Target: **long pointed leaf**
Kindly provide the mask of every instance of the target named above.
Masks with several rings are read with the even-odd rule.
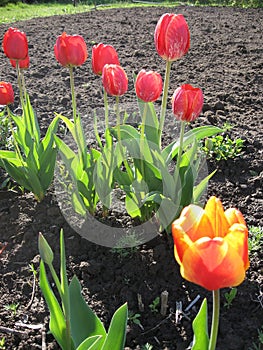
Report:
[[[76,350],[100,350],[101,348],[101,344],[102,336],[98,335],[94,336],[92,336],[86,339],[78,346]]]
[[[202,126],[191,130],[185,133],[183,141],[183,147],[185,147],[190,144],[196,140],[200,140],[203,138],[211,136],[215,134],[223,132],[224,130],[220,128],[213,126]],[[163,149],[162,153],[165,160],[166,159],[167,164],[175,157],[178,152],[179,142],[180,141],[176,140]]]
[[[207,301],[208,300],[204,299],[201,306],[199,311],[193,322],[192,327],[193,327],[194,335],[193,345],[191,349],[194,350],[208,350],[209,340],[207,328]]]
[[[51,332],[58,343],[62,349],[67,349],[66,338],[66,325],[63,313],[59,304],[50,286],[48,281],[44,264],[41,259],[40,266],[40,287],[44,296],[50,312],[50,318],[49,327]]]
[[[74,276],[71,282],[69,287],[70,305],[70,317],[72,338],[76,348],[88,337],[97,335],[101,335],[103,339],[106,337],[106,332],[104,326],[100,320],[93,312],[87,304],[84,299],[81,293],[81,289],[80,284],[76,276]],[[111,350],[115,348],[113,347]]]
[[[109,328],[107,337],[104,344],[103,345],[102,350],[123,350],[125,344],[126,334],[127,321],[128,317],[128,312],[127,303],[126,303],[120,307],[114,314],[111,321]]]

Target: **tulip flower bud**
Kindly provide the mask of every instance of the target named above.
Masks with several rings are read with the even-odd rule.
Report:
[[[145,102],[153,102],[157,100],[160,96],[162,91],[162,79],[160,74],[156,72],[150,71],[146,72],[145,70],[141,70],[138,74],[135,83],[136,96]]]
[[[200,114],[202,110],[204,101],[203,96],[202,90],[198,88],[195,88],[188,84],[185,84],[180,87],[176,89],[173,95],[172,100],[172,107],[173,113],[178,121],[183,121],[190,122],[195,120]]]
[[[51,248],[46,240],[42,234],[43,233],[39,233],[38,246],[41,259],[47,264],[49,265],[52,264],[53,260],[54,257],[53,252]]]
[[[98,75],[102,75],[102,70],[105,64],[115,64],[119,65],[120,63],[118,57],[118,55],[114,48],[110,45],[105,45],[101,43],[93,46],[92,51],[92,68],[94,73]]]
[[[58,62],[63,66],[79,66],[83,64],[86,60],[88,56],[87,47],[85,42],[82,36],[78,35],[67,35],[64,31],[57,39],[55,44],[54,49],[55,56]]]
[[[231,208],[225,211],[220,200],[212,195],[208,201],[204,209],[196,205],[191,204],[183,209],[179,218],[172,223],[172,231],[174,243],[174,251],[175,257],[181,268],[181,273],[184,278],[209,290],[216,290],[223,288],[236,286],[243,282],[245,277],[245,273],[249,266],[248,247],[248,230],[242,214],[237,209]]]
[[[105,91],[106,89],[107,94],[114,96],[120,96],[127,92],[128,88],[128,79],[126,74],[124,70],[121,66],[114,64],[107,64],[103,67],[102,74],[102,81]]]
[[[156,49],[159,55],[164,59],[170,61],[176,60],[180,58],[188,52],[190,45],[190,34],[187,22],[182,14],[173,14],[165,13],[159,20],[155,29],[154,37]]]
[[[5,82],[0,82],[0,105],[8,105],[14,102],[14,92],[11,83]]]
[[[22,32],[16,28],[9,28],[4,35],[2,45],[5,54],[9,59],[16,60],[21,60],[25,59],[28,55],[28,43],[26,35],[24,32]]]
[[[21,60],[18,61],[19,67],[21,69],[25,69],[29,68],[29,64],[30,62],[29,57],[28,55],[25,59]],[[15,69],[16,65],[16,60],[14,60],[10,59],[11,66],[12,65]]]

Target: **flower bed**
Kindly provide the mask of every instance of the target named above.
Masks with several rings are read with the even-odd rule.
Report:
[[[127,343],[131,348],[149,342],[159,349],[166,347],[173,349],[174,339],[183,348],[189,345],[191,337],[191,322],[183,317],[175,324],[175,302],[182,301],[185,308],[199,292],[203,297],[204,292],[182,280],[173,259],[171,238],[159,237],[130,255],[122,256],[83,240],[70,229],[60,213],[51,190],[42,203],[37,204],[29,194],[19,194],[1,191],[1,240],[9,243],[1,257],[4,272],[1,303],[4,310],[4,319],[7,326],[13,327],[15,321],[28,316],[28,323],[42,323],[45,311],[38,291],[32,306],[26,309],[32,289],[32,275],[27,266],[32,259],[37,268],[37,232],[42,231],[57,251],[57,233],[62,225],[65,231],[70,271],[76,273],[86,288],[84,292],[90,303],[107,324],[117,306],[122,302],[128,301],[130,310],[141,314],[140,320],[144,330],[130,320],[130,331],[127,337]],[[245,138],[245,149],[242,157],[216,163],[211,161],[208,166],[219,170],[210,183],[208,194],[220,196],[226,206],[236,206],[243,212],[249,225],[262,225],[262,179],[259,174],[262,169],[260,115],[261,111],[260,88],[260,70],[263,62],[258,45],[259,28],[250,28],[251,34],[243,31],[252,13],[255,17],[259,13],[251,10],[181,8],[177,12],[184,13],[191,29],[192,45],[188,55],[173,65],[171,79],[172,92],[179,85],[186,82],[196,84],[204,89],[205,103],[203,112],[196,125],[212,123],[221,127],[226,121],[233,125],[230,136]],[[164,64],[154,50],[152,37],[156,22],[165,9],[115,10],[55,19],[56,23],[50,33],[47,19],[15,24],[30,36],[29,46],[32,53],[31,69],[25,75],[33,106],[37,111],[43,133],[54,112],[66,112],[70,110],[70,91],[66,73],[57,64],[53,55],[53,46],[56,38],[64,30],[84,35],[90,49],[93,42],[107,42],[117,49],[122,64],[129,73],[131,82],[133,70],[137,73],[140,68],[157,70],[164,74]],[[255,256],[248,274],[248,278],[238,290],[238,295],[234,301],[234,306],[228,314],[223,311],[222,332],[226,332],[226,322],[230,328],[229,335],[219,341],[219,349],[247,349],[251,342],[251,337],[256,341],[257,335],[256,328],[261,326],[259,297],[261,253]],[[77,70],[75,79],[79,110],[92,125],[91,108],[103,105],[100,80],[91,73],[91,68],[88,63]],[[160,324],[163,318],[151,312],[149,305],[166,288],[169,292],[169,305],[173,310],[170,317]],[[34,348],[34,343],[41,344],[40,335],[31,330],[29,339],[16,334],[8,337],[7,348]],[[3,64],[1,68],[2,76],[6,79],[15,81],[15,73]],[[12,318],[4,305],[19,301],[18,313]],[[123,101],[128,104],[135,98],[131,83],[130,88]],[[138,311],[137,293],[141,294],[145,308],[145,312]],[[169,121],[165,135],[171,141],[172,122]],[[117,19],[112,23],[105,17],[105,13]],[[48,335],[47,342],[51,350],[52,344]],[[117,26],[121,26],[120,34],[116,35]],[[1,26],[2,34],[8,28]],[[239,27],[235,26],[235,21],[239,22]],[[244,321],[243,314],[248,315]],[[119,215],[118,220],[124,219]]]

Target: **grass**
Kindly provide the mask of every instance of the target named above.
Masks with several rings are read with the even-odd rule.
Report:
[[[64,15],[80,13],[91,11],[94,7],[94,5],[90,5],[80,4],[75,7],[71,4],[48,3],[44,4],[31,4],[19,3],[17,4],[10,4],[6,6],[0,8],[0,24],[11,23],[22,20],[26,20],[39,17],[44,17],[58,15]],[[98,10],[108,8],[120,8],[140,6],[149,6],[149,4],[120,3],[104,5],[99,5]],[[162,3],[163,6],[172,6],[171,4],[167,3]]]
[[[58,15],[63,15],[81,13],[90,11],[94,8],[94,4],[91,5],[80,3],[75,8],[70,0],[69,4],[65,4],[53,2],[43,4],[39,3],[33,4],[28,4],[20,2],[16,4],[9,4],[3,7],[0,7],[0,24],[13,23],[17,21],[26,20],[39,17],[44,17]],[[121,8],[151,6],[158,6],[173,7],[180,4],[185,3],[185,5],[190,4],[197,3],[200,5],[216,6],[222,4],[222,1],[229,1],[229,4],[235,6],[240,4],[240,7],[249,7],[252,3],[256,7],[263,7],[257,5],[262,0],[213,0],[191,0],[187,1],[183,0],[174,2],[162,2],[161,0],[158,3],[150,2],[152,0],[145,0],[145,3],[142,2],[132,3],[119,2],[114,4],[109,0],[110,4],[103,4],[99,5],[98,9]],[[94,2],[99,2],[98,0],[94,0]]]

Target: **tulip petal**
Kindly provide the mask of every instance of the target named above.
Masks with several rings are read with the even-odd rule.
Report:
[[[230,226],[231,226],[235,223],[239,223],[245,225],[246,225],[244,218],[241,212],[238,210],[234,208],[230,208],[225,211],[225,216]]]
[[[181,226],[182,230],[186,233],[193,242],[197,240],[202,237],[208,237],[213,238],[213,229],[211,223],[204,210],[200,207],[196,205],[190,205],[185,207],[182,212],[179,219],[175,220],[173,227],[174,226]]]
[[[215,290],[226,287],[239,285],[245,279],[245,274],[243,261],[237,251],[223,239],[218,237],[219,238],[211,239],[204,238],[199,240],[192,245],[186,250],[182,260],[181,269],[181,273],[183,277],[191,282],[198,284],[209,290]]]
[[[229,224],[225,216],[223,205],[219,199],[213,196],[208,200],[208,201],[205,207],[205,214],[209,220],[211,224],[213,233],[213,237],[224,237],[228,231],[230,225]]]
[[[185,252],[189,247],[189,246],[193,244],[193,243],[189,237],[183,230],[178,224],[177,226],[174,222],[172,232],[173,233],[174,245],[174,253],[176,261],[180,264],[182,263],[182,260]]]
[[[224,239],[232,248],[236,250],[243,261],[244,265],[244,269],[247,270],[250,264],[249,262],[248,251],[248,230],[246,226],[246,225],[235,223],[230,228],[228,233]]]

